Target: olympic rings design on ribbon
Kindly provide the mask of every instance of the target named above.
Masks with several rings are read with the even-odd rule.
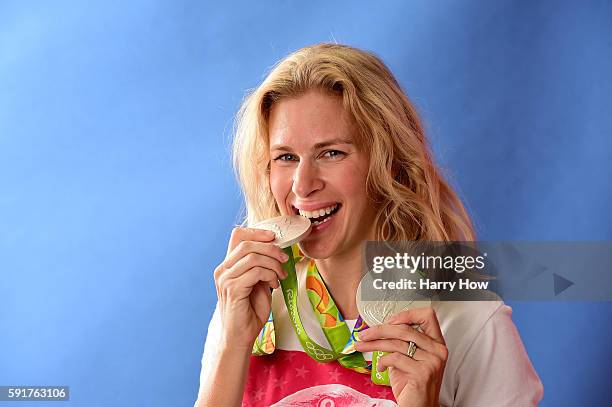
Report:
[[[323,361],[330,361],[335,359],[334,355],[331,354],[326,352],[320,348],[315,346],[314,344],[308,341],[305,341],[308,353],[310,354],[318,360]]]

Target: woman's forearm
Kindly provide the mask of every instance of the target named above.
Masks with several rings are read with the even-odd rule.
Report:
[[[211,372],[208,372],[206,384],[205,388],[200,392],[195,407],[214,406],[241,406],[244,388],[250,361],[251,349],[238,348],[238,349],[225,346],[220,348]]]

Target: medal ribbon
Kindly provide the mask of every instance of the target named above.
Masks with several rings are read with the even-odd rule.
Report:
[[[328,349],[318,344],[309,337],[301,321],[297,301],[298,287],[295,263],[303,258],[297,245],[282,250],[289,256],[289,260],[282,265],[288,276],[280,282],[283,295],[292,326],[304,351],[312,358],[319,362],[326,363],[336,360],[343,366],[361,373],[370,373],[373,382],[377,384],[389,385],[388,372],[376,372],[376,365],[383,352],[373,352],[372,364],[368,364],[361,353],[355,350],[354,345],[360,331],[368,328],[367,324],[359,317],[352,332],[350,331],[327,289],[317,269],[314,261],[310,260],[307,268],[306,287],[309,300],[324,334],[333,349]],[[272,312],[269,318],[255,341],[253,348],[253,354],[258,355],[272,354],[275,348],[275,339]]]

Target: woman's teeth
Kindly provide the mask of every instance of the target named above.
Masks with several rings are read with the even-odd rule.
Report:
[[[330,218],[331,217],[326,217],[324,220],[320,221],[313,221],[312,223],[314,226],[327,222]]]
[[[315,226],[323,223],[329,220],[331,218],[327,216],[338,208],[338,204],[336,204],[331,206],[312,211],[299,210],[299,214],[312,220]],[[322,217],[325,216],[325,219],[315,221],[314,219],[317,219]]]

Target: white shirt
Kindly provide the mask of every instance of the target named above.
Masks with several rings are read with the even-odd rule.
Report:
[[[511,319],[512,309],[500,301],[448,301],[432,303],[438,319],[449,352],[440,393],[440,406],[471,407],[535,406],[543,396],[543,386],[531,363],[515,326]],[[275,289],[272,301],[276,338],[276,348],[291,351],[303,351],[291,325],[281,291]],[[311,308],[304,285],[305,273],[298,269],[298,306],[303,324],[310,337],[322,346],[330,347]],[[210,371],[221,331],[221,318],[216,308],[209,326],[202,360],[201,387],[206,379],[206,373]]]

